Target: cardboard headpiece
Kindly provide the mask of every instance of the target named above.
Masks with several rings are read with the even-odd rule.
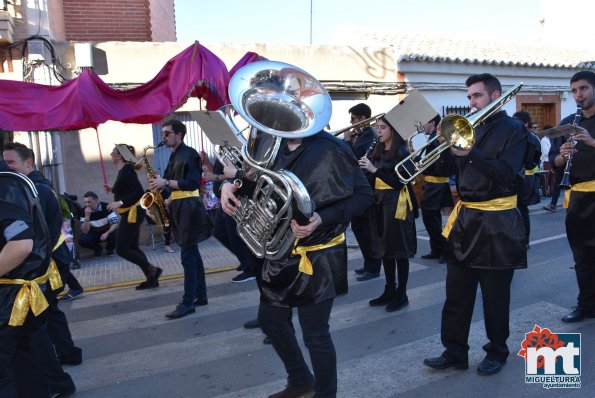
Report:
[[[418,124],[424,125],[434,118],[437,114],[436,110],[432,107],[422,94],[415,90],[411,90],[408,95],[393,108],[386,113],[385,117],[390,124],[399,134],[405,141],[416,133]]]
[[[124,144],[116,144],[115,146],[118,151],[122,157],[126,162],[129,162],[134,164],[138,162],[136,158],[132,153],[129,148],[128,145]]]
[[[194,120],[196,121],[207,136],[213,145],[229,145],[233,147],[240,148],[246,140],[237,129],[231,123],[222,110],[218,110],[216,111],[191,111],[190,113]]]

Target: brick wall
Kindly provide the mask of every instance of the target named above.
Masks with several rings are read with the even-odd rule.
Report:
[[[174,6],[174,0],[150,0],[150,17],[151,25],[152,41],[160,42],[171,41],[176,41],[176,34]]]
[[[123,1],[111,0],[63,0],[64,21],[67,40],[80,41],[152,41],[149,0],[127,0]]]

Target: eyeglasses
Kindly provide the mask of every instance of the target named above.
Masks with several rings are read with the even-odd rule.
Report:
[[[169,136],[167,135],[171,134],[176,132],[172,131],[163,130],[161,133],[162,136]]]

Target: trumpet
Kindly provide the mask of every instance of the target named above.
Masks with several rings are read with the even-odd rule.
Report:
[[[475,127],[492,115],[515,96],[519,92],[524,83],[519,83],[513,87],[497,99],[478,112],[474,107],[469,113],[463,116],[453,114],[445,116],[441,124],[441,133],[428,142],[420,148],[414,151],[408,156],[396,165],[394,170],[400,180],[404,184],[409,183],[439,159],[442,152],[450,148],[462,150],[470,150],[474,144],[476,136],[475,131]],[[434,142],[440,136],[444,137],[444,141],[431,151],[422,157],[423,152],[434,144]],[[414,136],[422,132],[417,132],[408,139],[412,140]]]
[[[343,128],[336,131],[329,131],[329,133],[335,136],[338,136],[350,130],[354,130],[353,136],[356,137],[360,135],[369,127],[373,126],[377,123],[379,119],[385,115],[385,113],[381,113],[374,116],[359,122]]]

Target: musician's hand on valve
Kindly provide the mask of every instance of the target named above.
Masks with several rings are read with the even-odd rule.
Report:
[[[367,157],[363,157],[358,160],[359,167],[371,173],[375,173],[377,170],[377,169],[371,162]]]
[[[574,145],[570,142],[565,142],[560,148],[560,155],[565,159],[567,159],[574,150]],[[575,137],[576,139],[576,134]]]
[[[156,222],[156,218],[155,217],[152,213],[150,209],[151,208],[149,208],[145,209],[145,210],[147,217],[148,217],[154,222]]]
[[[312,234],[314,231],[322,222],[321,218],[319,214],[315,212],[309,219],[307,225],[301,225],[294,219],[291,220],[291,227],[292,231],[296,238],[304,238]]]
[[[227,215],[234,216],[236,209],[240,204],[240,200],[235,196],[235,192],[240,188],[234,183],[227,182],[222,185],[221,190],[221,201],[220,201],[222,208]]]
[[[235,178],[237,172],[237,168],[231,165],[226,165],[224,168],[223,173],[226,178]]]
[[[579,126],[575,126],[581,131],[577,133],[576,133],[572,136],[575,141],[580,141],[587,145],[591,147],[595,147],[595,139],[591,136],[587,130]]]
[[[154,179],[149,179],[149,187],[151,191],[159,190],[163,189],[166,185],[166,180],[162,178],[158,175],[156,175]]]

